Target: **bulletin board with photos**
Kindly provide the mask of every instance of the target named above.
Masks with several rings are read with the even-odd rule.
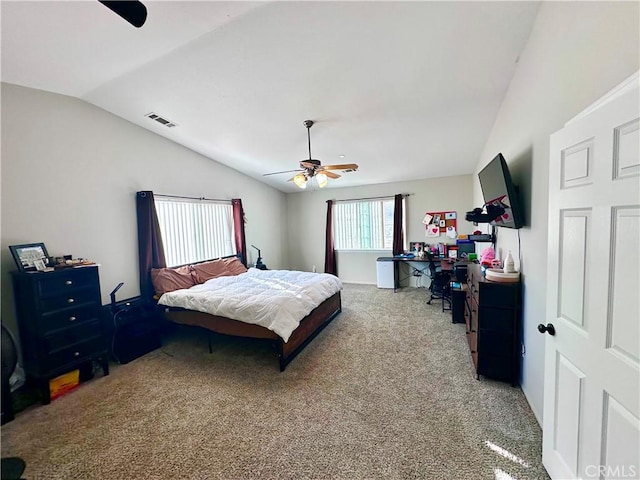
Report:
[[[454,239],[457,237],[457,213],[454,211],[439,211],[437,212],[427,212],[423,220],[423,224],[425,224],[426,232],[426,237],[431,238],[436,238],[444,235],[449,238]]]

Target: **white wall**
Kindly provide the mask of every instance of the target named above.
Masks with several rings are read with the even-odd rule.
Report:
[[[520,185],[527,225],[521,230],[522,262],[521,268],[524,290],[524,339],[525,353],[523,359],[522,388],[539,422],[543,416],[544,348],[545,337],[537,332],[536,325],[545,322],[545,293],[546,275],[549,135],[558,130],[570,119],[598,98],[638,70],[640,57],[639,6],[638,2],[543,2],[529,40],[477,166],[476,173],[500,151],[504,154],[515,182]],[[518,251],[518,231],[498,228],[498,248],[504,258],[507,250]],[[474,178],[474,203],[480,203],[482,198],[476,175]]]
[[[7,247],[14,244],[44,242],[50,255],[70,254],[99,262],[103,304],[108,302],[108,294],[119,281],[126,283],[118,293],[118,300],[139,295],[138,255],[135,192],[141,190],[151,190],[155,193],[225,199],[241,198],[248,222],[246,226],[247,245],[256,244],[271,268],[283,268],[287,250],[285,194],[107,112],[78,99],[2,83],[2,214],[1,219],[2,321],[16,332],[9,271],[17,269]],[[257,252],[249,247],[249,263],[255,262]]]
[[[472,195],[472,175],[460,176],[428,179],[349,188],[321,189],[311,192],[292,193],[287,195],[288,212],[289,254],[290,268],[309,271],[316,264],[318,271],[324,271],[326,204],[327,199],[339,200],[385,196],[391,196],[401,193],[411,194],[406,201],[407,231],[404,238],[409,241],[456,243],[443,235],[437,239],[425,237],[425,226],[421,223],[426,211],[456,211],[458,215],[458,233],[471,233],[474,229],[472,224],[464,220],[465,213],[473,208]],[[391,256],[391,250],[376,252],[337,252],[338,276],[345,282],[376,284],[376,258],[380,256]],[[411,278],[411,285],[415,287],[415,279]]]

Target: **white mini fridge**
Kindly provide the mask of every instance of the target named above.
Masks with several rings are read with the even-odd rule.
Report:
[[[394,275],[394,262],[392,257],[379,257],[377,260],[377,288],[395,288]]]

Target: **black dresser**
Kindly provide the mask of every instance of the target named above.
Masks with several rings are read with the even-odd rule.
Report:
[[[521,348],[521,282],[513,283],[492,282],[483,278],[479,264],[470,264],[468,268],[464,317],[466,325],[466,334],[470,349],[473,363],[478,376],[482,375],[486,377],[509,382],[514,386],[519,385]]]
[[[109,375],[107,339],[101,316],[101,299],[98,266],[84,266],[67,268],[49,272],[40,272],[30,273],[12,272],[17,318],[20,334],[24,367],[29,380],[35,381],[41,393],[43,403],[50,403],[49,380],[95,360],[100,362],[104,375]]]

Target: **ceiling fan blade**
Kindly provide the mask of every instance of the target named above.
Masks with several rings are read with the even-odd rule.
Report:
[[[359,165],[355,164],[337,164],[335,165],[328,165],[321,167],[325,170],[357,170]]]
[[[327,177],[332,179],[336,179],[341,177],[341,175],[328,171],[321,170],[321,173],[324,173]]]
[[[275,172],[264,174],[261,176],[267,176],[279,174],[286,173],[304,171],[301,169],[294,169],[296,170],[291,170]]]
[[[139,1],[135,0],[97,0],[101,3],[131,24],[139,29],[145,22],[147,17],[147,10],[144,4]]]
[[[319,167],[320,167],[320,161],[316,160],[310,161],[312,160],[307,160],[309,161],[301,161],[299,162],[301,167],[303,168],[310,169],[315,169]],[[316,162],[318,163],[313,163]]]

